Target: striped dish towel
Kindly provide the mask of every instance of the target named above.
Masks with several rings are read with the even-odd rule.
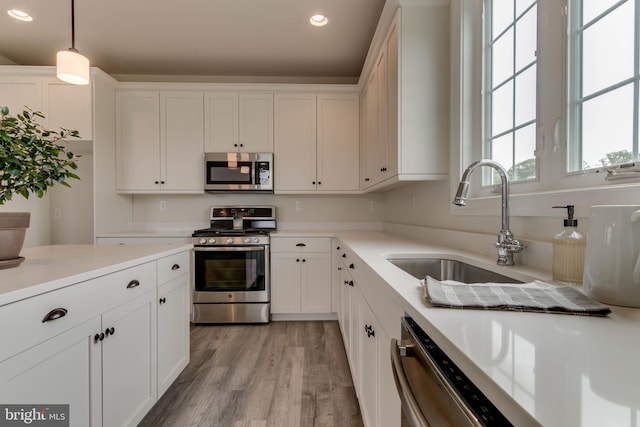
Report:
[[[450,308],[519,311],[585,315],[606,316],[611,312],[610,308],[589,298],[578,289],[568,286],[560,286],[552,285],[539,281],[523,284],[481,283],[469,284],[453,281],[439,281],[428,276],[422,281],[427,299],[433,306]]]

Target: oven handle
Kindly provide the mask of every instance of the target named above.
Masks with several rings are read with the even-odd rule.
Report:
[[[402,405],[405,411],[405,415],[410,426],[413,427],[429,427],[430,425],[422,413],[413,393],[410,388],[409,384],[400,359],[400,351],[397,340],[394,337],[391,341],[391,353],[392,371]]]
[[[231,246],[209,247],[203,247],[195,246],[194,251],[198,252],[203,251],[201,252],[231,251],[256,252],[265,251],[267,246],[257,246]]]

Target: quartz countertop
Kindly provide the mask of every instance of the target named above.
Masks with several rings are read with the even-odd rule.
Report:
[[[0,306],[87,280],[187,250],[193,248],[191,244],[180,245],[158,244],[140,245],[56,245],[26,248],[22,250],[21,255],[26,260],[18,267],[0,270]]]
[[[496,266],[495,260],[378,232],[340,232],[335,233],[391,287],[400,304],[466,374],[515,425],[574,426],[640,426],[640,309],[611,306],[613,312],[606,317],[480,310],[465,310],[429,307],[419,281],[387,261],[388,257],[441,257],[460,260],[525,282],[535,279],[550,281],[549,273],[518,266],[508,267]]]

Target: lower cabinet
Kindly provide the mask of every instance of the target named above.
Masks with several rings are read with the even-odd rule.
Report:
[[[101,320],[99,316],[83,323],[0,363],[0,401],[4,404],[70,404],[70,427],[102,426],[102,354],[100,345],[94,343],[94,335],[101,330]]]
[[[126,426],[137,425],[157,400],[157,374],[156,330],[157,324],[155,302],[156,291],[153,290],[102,315],[102,329],[105,335],[102,341],[103,426]]]
[[[393,377],[390,358],[390,335],[387,331],[393,331],[396,323],[400,324],[400,314],[396,313],[395,307],[391,309],[392,314],[379,317],[370,301],[374,302],[377,309],[388,306],[393,306],[392,302],[382,294],[378,294],[378,288],[383,283],[377,283],[369,276],[363,275],[363,271],[367,267],[340,243],[336,248],[335,256],[337,266],[336,285],[338,291],[338,319],[354,384],[358,397],[365,427],[400,427],[400,403]],[[386,331],[380,319],[391,318],[394,325],[388,325]]]
[[[158,287],[158,314],[157,343],[158,355],[157,359],[158,371],[157,380],[158,398],[165,392],[189,362],[189,324],[190,316],[189,305],[190,301],[189,294],[189,276],[186,274]]]
[[[189,362],[189,252],[185,251],[50,292],[0,307],[0,334],[5,340],[4,351],[0,351],[0,402],[4,404],[38,405],[45,404],[70,404],[70,427],[101,426],[136,426]],[[16,323],[22,326],[17,333]]]
[[[330,238],[272,238],[271,243],[271,312],[275,314],[294,314],[298,313],[311,314],[326,314],[331,313],[331,271]]]

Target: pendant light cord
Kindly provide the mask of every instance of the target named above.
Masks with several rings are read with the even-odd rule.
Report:
[[[76,51],[75,46],[75,15],[74,11],[75,9],[74,4],[74,0],[71,0],[71,16],[72,32],[71,36],[72,40],[72,50]]]

